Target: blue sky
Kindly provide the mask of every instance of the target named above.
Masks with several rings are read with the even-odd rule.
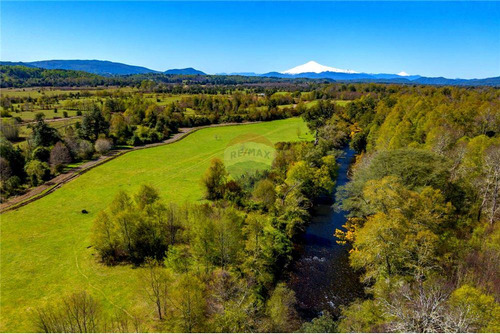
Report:
[[[397,73],[401,71],[428,76],[478,78],[500,76],[500,2],[161,2],[97,2],[43,2],[1,1],[1,60],[28,61],[52,59],[93,59],[108,60],[143,66],[158,70],[173,68],[194,67],[208,73],[229,72],[258,72],[281,71],[312,60],[328,66],[372,73]]]

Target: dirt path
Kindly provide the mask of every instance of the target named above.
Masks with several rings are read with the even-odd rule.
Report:
[[[64,117],[53,119],[45,119],[44,121],[47,123],[54,123],[61,122],[74,119],[80,119],[83,117],[81,116],[73,116],[69,117]],[[29,120],[27,121],[23,121],[19,124],[22,125],[26,125],[35,124],[38,122],[34,120]]]
[[[72,169],[65,173],[60,174],[52,179],[37,187],[31,189],[27,192],[21,195],[11,198],[6,202],[0,204],[0,213],[19,208],[43,197],[53,192],[59,188],[64,184],[76,178],[89,170],[116,158],[128,152],[164,145],[173,143],[182,139],[192,133],[204,128],[225,126],[250,124],[259,122],[246,122],[244,123],[234,123],[214,124],[206,126],[187,128],[180,128],[178,133],[175,134],[170,138],[165,141],[132,148],[113,150],[95,160],[90,161]]]

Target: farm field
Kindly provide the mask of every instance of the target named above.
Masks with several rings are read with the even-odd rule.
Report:
[[[90,230],[95,215],[107,206],[120,188],[134,193],[142,183],[152,184],[158,188],[164,200],[179,203],[201,201],[202,197],[200,179],[213,157],[222,158],[226,145],[233,139],[242,134],[254,134],[263,136],[272,142],[306,140],[312,139],[302,119],[292,118],[273,122],[203,129],[173,144],[131,152],[90,171],[51,194],[20,209],[2,214],[1,219],[1,319],[0,331],[32,331],[30,316],[33,309],[47,301],[72,292],[86,290],[100,300],[106,312],[112,313],[122,308],[141,307],[141,294],[143,290],[139,278],[141,270],[127,265],[110,267],[99,264],[94,257],[90,242]],[[80,213],[84,208],[89,214]]]

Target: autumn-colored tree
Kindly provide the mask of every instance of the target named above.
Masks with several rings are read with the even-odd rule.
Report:
[[[72,160],[70,153],[67,147],[61,142],[57,142],[50,152],[50,156],[49,160],[52,167],[56,170],[60,169],[60,167],[71,162]]]

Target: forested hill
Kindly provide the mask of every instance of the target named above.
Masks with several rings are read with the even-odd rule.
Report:
[[[191,74],[191,69],[171,70],[174,72],[164,73],[150,73],[129,75],[113,76],[103,76],[82,71],[66,70],[53,70],[17,65],[0,65],[0,75],[1,83],[0,87],[5,88],[14,87],[12,88],[42,86],[73,87],[92,86],[137,86],[143,84],[155,86],[157,84],[201,84],[224,85],[271,83],[275,82],[286,83],[325,82],[325,80],[314,80],[302,78],[298,79],[289,79],[265,77],[250,77],[234,75],[225,76],[217,75],[207,75]]]
[[[32,64],[16,63],[10,63],[6,65],[0,65],[0,87],[4,88],[15,87],[13,88],[40,86],[74,87],[89,86],[120,86],[141,85],[145,81],[151,81],[155,84],[165,84],[180,83],[184,84],[223,85],[281,83],[312,83],[339,82],[354,83],[358,82],[418,85],[445,85],[468,86],[500,86],[500,77],[468,80],[462,79],[430,78],[422,77],[414,81],[410,81],[402,79],[383,79],[337,80],[321,78],[314,79],[308,78],[287,78],[276,76],[215,75],[208,75],[200,71],[191,68],[174,70],[169,70],[163,73],[151,71],[139,71],[133,74],[121,75],[110,75],[106,71],[105,75],[90,73],[95,72],[83,67],[86,71],[67,70],[61,69],[47,69],[36,67]]]
[[[159,72],[148,68],[109,61],[95,60],[45,60],[43,61],[37,61],[24,63],[20,62],[2,62],[1,65],[20,65],[30,67],[35,67],[45,69],[59,69],[81,71],[105,76],[138,74],[153,73]]]

